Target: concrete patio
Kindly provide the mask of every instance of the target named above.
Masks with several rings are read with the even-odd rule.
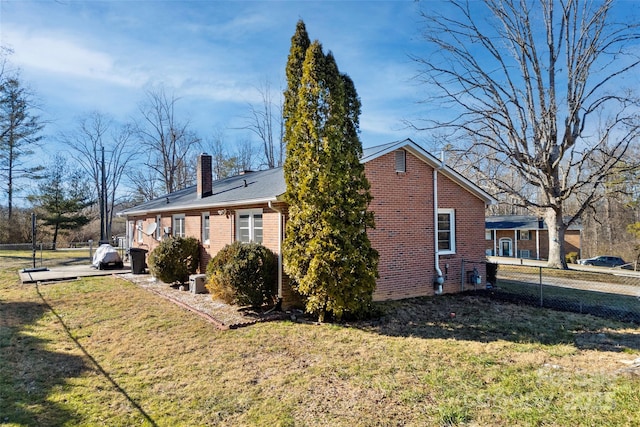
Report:
[[[93,267],[89,264],[85,265],[56,266],[45,269],[26,269],[19,272],[20,279],[23,284],[42,282],[49,282],[76,279],[81,277],[102,276],[125,273],[131,272],[131,266],[126,264],[120,269],[99,270]]]

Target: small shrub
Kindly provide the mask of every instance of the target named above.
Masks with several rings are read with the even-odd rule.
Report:
[[[565,259],[567,263],[573,263],[573,264],[577,263],[578,255],[578,253],[576,252],[571,252],[567,254],[566,253]]]
[[[189,279],[189,274],[195,274],[198,268],[200,252],[198,240],[192,237],[185,238],[177,237],[171,237],[162,241],[149,255],[149,267],[151,274],[166,283],[187,283]]]
[[[499,264],[495,263],[488,263],[490,262],[486,263],[486,274],[487,282],[494,286],[496,285],[497,277],[497,275]]]
[[[213,298],[218,298],[230,304],[247,305],[258,307],[273,301],[277,275],[277,262],[276,255],[267,248],[259,244],[235,242],[221,249],[207,266],[207,281],[206,286]]]

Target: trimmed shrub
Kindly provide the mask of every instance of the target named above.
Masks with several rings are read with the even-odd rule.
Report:
[[[151,274],[168,284],[179,283],[187,283],[189,279],[189,274],[195,274],[199,265],[200,250],[198,240],[192,237],[183,238],[181,237],[169,237],[161,242],[149,255],[148,263]]]
[[[262,245],[254,243],[248,243],[234,242],[232,245],[227,245],[213,257],[206,268],[207,280],[206,286],[213,298],[218,298],[230,304],[259,307],[266,303],[273,302],[276,293],[277,259],[274,253]]]
[[[578,259],[578,253],[576,252],[571,252],[567,254],[566,253],[565,259],[567,263],[571,263],[576,264]]]
[[[491,263],[487,262],[486,265],[486,274],[487,282],[494,286],[496,285],[497,279],[497,275],[499,264],[495,263]]]

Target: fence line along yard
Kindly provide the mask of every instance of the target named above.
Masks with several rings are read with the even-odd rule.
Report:
[[[526,303],[542,307],[587,314],[640,324],[640,274],[626,270],[614,269],[609,271],[559,270],[537,265],[510,265],[500,264],[497,273],[497,283],[489,292],[490,296],[503,300]]]

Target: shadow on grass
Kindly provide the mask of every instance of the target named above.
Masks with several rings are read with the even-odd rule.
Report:
[[[73,423],[77,416],[71,411],[47,398],[54,387],[65,383],[67,379],[79,376],[84,371],[88,369],[82,357],[50,351],[45,348],[47,342],[27,332],[28,328],[44,315],[48,310],[47,304],[28,302],[0,302],[0,424],[7,423],[19,425],[45,425],[52,426]]]
[[[102,374],[121,395],[142,415],[151,426],[157,426],[156,422],[151,417],[112,377],[84,347],[71,332],[69,328],[58,313],[56,311],[46,300],[40,291],[38,285],[36,285],[36,289],[39,296],[49,311],[54,314],[58,321],[64,329],[67,335],[90,361],[100,374]]]
[[[468,340],[487,342],[502,340],[521,343],[539,343],[545,345],[570,344],[580,348],[610,351],[640,350],[640,334],[627,333],[625,330],[636,328],[633,323],[623,323],[596,317],[552,310],[495,300],[476,294],[459,294],[380,303],[385,315],[377,321],[359,323],[357,327],[388,336],[415,337],[429,339],[445,339]]]

